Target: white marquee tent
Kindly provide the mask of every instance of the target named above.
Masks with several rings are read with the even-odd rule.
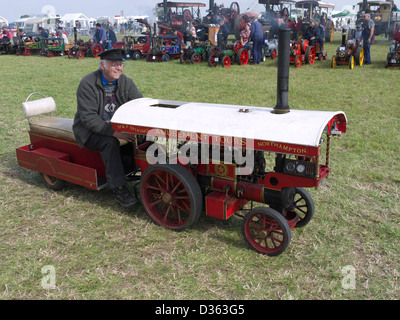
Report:
[[[8,21],[4,18],[0,16],[0,26],[6,25],[7,26],[8,25]]]
[[[90,27],[91,27],[90,20],[88,17],[81,13],[70,13],[65,15],[59,19],[63,22],[65,30],[72,31],[74,27],[77,27],[79,32],[82,32],[89,31]]]

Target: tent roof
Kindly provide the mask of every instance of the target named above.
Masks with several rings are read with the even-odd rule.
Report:
[[[8,20],[1,16],[0,17],[0,22],[3,22],[8,25]]]
[[[81,13],[68,13],[70,14],[65,14],[60,20],[64,21],[81,20],[89,20],[89,18],[83,14]]]
[[[343,17],[348,16],[352,16],[356,15],[350,12],[350,11],[346,9],[347,10],[343,10],[343,11],[332,14],[332,18]]]

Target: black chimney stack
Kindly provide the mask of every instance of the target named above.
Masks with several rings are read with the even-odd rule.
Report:
[[[75,26],[73,30],[74,30],[74,40],[76,46],[77,44],[77,29]]]
[[[367,0],[363,0],[362,8],[362,12],[363,10],[365,12],[367,8],[367,3],[368,1]]]
[[[167,0],[163,0],[163,21],[165,22],[167,21],[168,9],[168,2]]]
[[[346,44],[346,29],[343,29],[342,32],[342,46],[345,46]]]
[[[287,29],[280,29],[279,32],[278,57],[278,65],[277,98],[277,103],[275,107],[273,112],[278,114],[282,114],[290,112],[290,109],[288,103],[289,79],[290,55],[290,38],[291,30]]]

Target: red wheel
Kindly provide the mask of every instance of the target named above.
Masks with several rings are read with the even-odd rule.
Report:
[[[288,246],[291,240],[291,231],[289,226],[284,217],[276,211],[267,207],[257,207],[247,213],[243,221],[243,227],[242,229],[244,237],[253,249],[263,254],[270,256],[276,256],[282,253]]]
[[[103,49],[101,45],[99,44],[94,44],[91,48],[91,53],[94,58],[95,58],[99,57],[99,53],[100,55],[103,51]]]
[[[315,49],[314,47],[308,46],[305,53],[305,63],[308,64],[314,64],[316,58]]]
[[[299,55],[295,57],[295,66],[298,68],[300,68],[302,64],[302,59],[301,55]]]
[[[76,57],[76,52],[71,49],[72,50],[69,50],[68,54],[68,58],[71,59]]]
[[[232,2],[230,6],[231,14],[230,18],[232,19],[230,20],[234,20],[240,13],[240,8],[238,2]]]
[[[276,49],[273,49],[271,55],[271,59],[275,60],[277,57],[277,53]]]
[[[30,50],[26,50],[25,52],[25,56],[31,56],[32,54]]]
[[[242,42],[238,40],[238,42],[237,40],[234,44],[234,50],[235,54],[238,54],[238,51],[243,47]]]
[[[189,170],[178,164],[157,164],[148,168],[143,174],[141,178],[141,185],[140,189],[142,202],[147,211],[153,220],[158,224],[167,228],[179,231],[189,227],[198,220],[202,210],[202,193],[199,184]]]
[[[54,53],[51,51],[49,51],[47,55],[49,58],[50,58],[54,57]]]
[[[224,56],[221,62],[223,67],[225,68],[229,68],[231,64],[231,60],[229,56]]]
[[[78,53],[76,55],[77,59],[83,59],[84,57],[84,52],[82,51],[78,51]]]
[[[301,41],[301,48],[302,52],[305,52],[309,45],[309,44],[308,40],[304,39]]]
[[[183,64],[187,64],[188,62],[187,55],[186,53],[182,53],[180,57],[180,63]]]
[[[191,58],[191,63],[194,64],[200,64],[201,60],[201,56],[197,53],[194,53]]]
[[[238,57],[238,63],[241,65],[247,65],[249,60],[249,54],[247,49],[243,48],[239,50]]]
[[[213,55],[212,55],[209,57],[208,64],[210,67],[215,67],[217,66],[218,58]]]

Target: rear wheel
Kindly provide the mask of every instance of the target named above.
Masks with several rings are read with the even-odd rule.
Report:
[[[45,184],[47,188],[52,189],[50,190],[58,191],[63,189],[65,185],[65,181],[54,177],[46,174],[42,173],[42,177]]]
[[[291,240],[291,230],[285,218],[279,213],[271,208],[265,207],[257,207],[247,213],[243,221],[242,230],[244,237],[253,249],[263,254],[270,256],[277,256],[286,250]]]
[[[325,36],[325,41],[328,42],[332,42],[334,39],[334,34],[335,30],[333,22],[330,19],[327,23],[326,27]]]
[[[363,65],[364,55],[364,51],[362,47],[360,46],[359,46],[356,51],[355,60],[356,65],[362,66]]]
[[[184,167],[178,164],[157,164],[148,168],[143,174],[141,178],[141,185],[140,189],[142,202],[148,213],[155,222],[160,225],[173,230],[180,231],[189,227],[198,220],[202,210],[202,205],[203,201],[201,189],[197,181],[191,173]]]

